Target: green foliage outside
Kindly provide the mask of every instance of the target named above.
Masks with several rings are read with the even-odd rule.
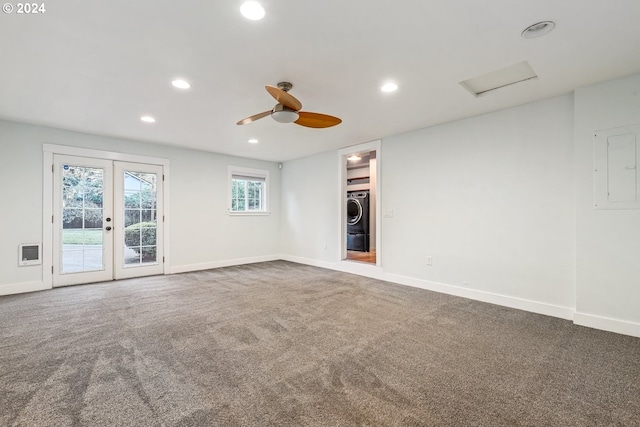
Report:
[[[62,213],[64,229],[101,228],[103,224],[103,170],[98,168],[67,166],[63,173],[63,206]],[[125,195],[124,201],[125,209],[156,210],[156,192],[155,185],[145,182],[138,191],[128,191]]]
[[[263,182],[240,179],[232,179],[232,202],[231,211],[247,211],[262,210],[262,196]]]
[[[142,222],[140,223],[133,224],[125,228],[125,245],[139,254],[143,249],[143,258],[148,257],[155,260],[156,252],[156,230],[157,224],[154,222]],[[154,246],[152,247],[147,247],[141,248],[141,246]]]
[[[156,194],[155,189],[151,188],[143,188],[142,191],[131,193],[126,194],[124,204],[127,209],[135,208],[146,209],[156,209]]]
[[[97,228],[102,226],[103,180],[103,173],[102,169],[96,168],[73,166],[68,166],[63,175],[63,209],[62,211],[64,228]]]

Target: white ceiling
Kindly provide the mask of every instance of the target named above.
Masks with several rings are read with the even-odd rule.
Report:
[[[640,71],[640,0],[261,0],[268,14],[263,21],[248,21],[238,13],[242,0],[44,0],[46,13],[37,15],[0,14],[0,118],[92,133],[181,146],[273,161],[284,161],[570,92],[574,88]],[[269,117],[242,127],[234,124],[244,117],[270,109],[275,103],[263,86],[285,80],[295,84],[290,93],[302,101],[303,109],[342,117],[343,124],[329,129],[312,129],[273,121]],[[526,60],[540,77],[475,98],[458,82]],[[556,21],[556,30],[541,38],[525,40],[519,36],[524,27],[543,20]],[[174,77],[183,77],[193,84],[189,91],[179,91],[169,84]],[[395,94],[383,94],[378,88],[390,78],[401,86]],[[148,113],[158,120],[149,126],[138,119]],[[252,136],[260,140],[259,144],[246,143]]]

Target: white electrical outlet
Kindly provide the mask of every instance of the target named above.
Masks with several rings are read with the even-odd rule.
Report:
[[[432,256],[426,256],[425,259],[426,265],[432,266],[433,265],[432,262]]]
[[[384,213],[384,217],[387,218],[392,218],[393,216],[393,210],[386,210]]]

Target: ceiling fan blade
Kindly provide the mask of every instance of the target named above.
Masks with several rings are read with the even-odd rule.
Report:
[[[293,96],[283,90],[273,86],[268,85],[264,87],[269,93],[274,98],[282,105],[296,111],[301,110],[302,106],[301,102]]]
[[[242,125],[247,124],[267,116],[271,114],[271,110],[269,110],[264,112],[248,117],[237,122],[237,125]]]
[[[311,112],[299,112],[299,118],[294,123],[302,126],[314,128],[325,128],[335,126],[341,123],[343,121],[341,119],[336,117],[324,114]]]

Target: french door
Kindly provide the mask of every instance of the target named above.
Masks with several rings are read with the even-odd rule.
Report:
[[[54,154],[53,199],[53,287],[164,273],[163,263],[162,166]]]

